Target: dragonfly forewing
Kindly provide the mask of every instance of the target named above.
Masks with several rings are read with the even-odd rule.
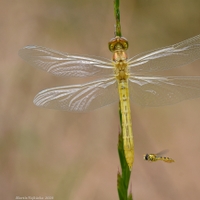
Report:
[[[19,54],[22,58],[33,66],[37,68],[39,68],[46,71],[58,76],[77,77],[101,76],[107,77],[112,76],[112,78],[114,73],[113,70],[113,66],[112,61],[108,59],[95,56],[72,55],[70,54],[57,51],[43,47],[39,46],[33,46],[35,45],[31,46],[27,46],[20,50]]]
[[[189,64],[200,58],[200,35],[188,39],[176,44],[158,49],[142,53],[135,56],[129,59],[128,60],[131,75],[142,74],[151,74],[154,72],[171,69],[177,67]]]
[[[84,84],[67,86],[59,87],[52,88],[44,90],[37,94],[35,98],[34,99],[34,103],[38,106],[40,106],[55,109],[68,111],[75,112],[84,112],[93,110],[112,103],[119,101],[119,97],[117,88],[117,84],[115,78],[107,78],[109,79],[105,79],[92,82]]]

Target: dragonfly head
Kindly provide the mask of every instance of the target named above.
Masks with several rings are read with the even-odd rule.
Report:
[[[117,36],[116,37],[111,39],[108,44],[109,48],[110,51],[113,52],[117,50],[127,50],[128,48],[128,42],[126,38]]]

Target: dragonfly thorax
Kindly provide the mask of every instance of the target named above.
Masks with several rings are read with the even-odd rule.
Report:
[[[129,76],[128,69],[128,65],[126,61],[127,60],[120,60],[122,59],[116,60],[113,59],[114,63],[115,70],[115,74],[116,78],[120,81],[123,80],[127,80],[127,79]]]
[[[113,58],[115,70],[115,75],[118,80],[125,80],[129,77],[128,70],[127,58],[126,52],[123,50],[116,50],[113,54]]]
[[[113,61],[116,62],[121,62],[119,61],[123,62],[127,60],[127,55],[125,51],[123,50],[116,50],[113,54]]]

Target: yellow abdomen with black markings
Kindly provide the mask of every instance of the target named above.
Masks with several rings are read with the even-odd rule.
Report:
[[[128,165],[130,170],[131,170],[134,160],[134,147],[132,130],[132,126],[131,115],[130,106],[129,95],[128,84],[127,80],[123,80],[118,82],[118,87],[120,99],[120,103],[122,118],[123,139],[124,151],[126,159]]]

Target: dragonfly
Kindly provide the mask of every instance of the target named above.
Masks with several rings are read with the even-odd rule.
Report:
[[[175,162],[175,160],[171,159],[173,158],[161,156],[164,154],[168,152],[168,150],[164,150],[156,154],[145,154],[143,158],[145,158],[143,159],[151,162],[154,162],[159,160],[169,163]]]
[[[66,77],[83,78],[91,77],[95,78],[93,81],[82,84],[70,85],[46,89],[38,93],[34,99],[34,104],[38,106],[72,112],[87,112],[116,102],[120,102],[122,117],[122,124],[123,142],[125,157],[130,170],[131,171],[134,160],[134,148],[130,102],[145,106],[163,106],[173,104],[188,99],[200,97],[200,76],[164,76],[154,75],[155,72],[171,69],[189,64],[200,58],[200,34],[194,37],[173,45],[142,53],[130,58],[127,57],[128,42],[126,38],[117,36],[111,39],[108,44],[109,49],[112,53],[112,59],[95,56],[70,54],[49,49],[44,47],[32,45],[27,46],[19,50],[19,56],[33,66],[58,76]]]

